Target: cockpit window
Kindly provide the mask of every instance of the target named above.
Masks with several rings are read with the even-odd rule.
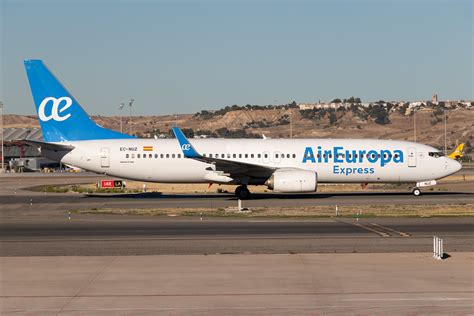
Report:
[[[436,158],[438,158],[444,156],[444,153],[442,152],[429,152],[429,156]]]

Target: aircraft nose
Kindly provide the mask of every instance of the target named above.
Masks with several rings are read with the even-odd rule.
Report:
[[[448,159],[450,160],[449,164],[452,171],[454,173],[458,172],[462,168],[462,164],[459,162],[453,159]]]

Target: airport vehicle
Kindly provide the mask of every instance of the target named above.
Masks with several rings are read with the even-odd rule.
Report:
[[[43,155],[53,160],[94,172],[132,180],[168,183],[225,183],[238,185],[235,194],[243,200],[251,196],[247,185],[265,185],[274,191],[289,193],[316,191],[318,183],[415,183],[413,194],[417,196],[421,194],[420,187],[435,185],[437,180],[459,171],[462,167],[459,162],[446,156],[436,148],[412,142],[391,140],[365,139],[198,139],[188,140],[178,127],[172,128],[177,139],[141,139],[102,127],[93,122],[81,106],[48,69],[41,60],[25,60],[25,66],[43,135],[44,142],[25,141],[40,147]]]

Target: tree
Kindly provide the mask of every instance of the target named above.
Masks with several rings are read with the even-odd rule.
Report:
[[[194,138],[195,134],[193,130],[194,129],[188,128],[183,128],[182,131],[184,135],[188,138]]]
[[[378,124],[383,125],[390,123],[389,114],[387,110],[383,105],[379,104],[375,104],[374,106],[370,108],[369,113],[369,115],[373,118],[375,118],[375,122]]]
[[[333,100],[332,99],[331,103],[341,103],[342,102],[341,99],[337,98]]]

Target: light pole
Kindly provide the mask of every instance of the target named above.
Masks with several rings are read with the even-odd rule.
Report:
[[[290,108],[290,139],[292,139],[293,132],[292,125],[292,119],[293,113]]]
[[[414,107],[414,142],[416,142],[416,107]]]
[[[3,123],[3,110],[4,106],[2,101],[0,101],[0,117],[1,141],[1,172],[3,173],[5,172],[4,163],[4,142]]]
[[[446,112],[448,111],[444,110],[444,154],[447,155],[447,116]]]
[[[128,104],[130,110],[129,123],[129,132],[131,136],[132,134],[132,106],[134,102],[134,99],[130,99],[130,100]]]
[[[122,111],[125,105],[126,104],[122,103],[119,105],[120,117],[120,130],[121,134],[123,131],[123,125],[122,120],[123,114],[122,116]]]

